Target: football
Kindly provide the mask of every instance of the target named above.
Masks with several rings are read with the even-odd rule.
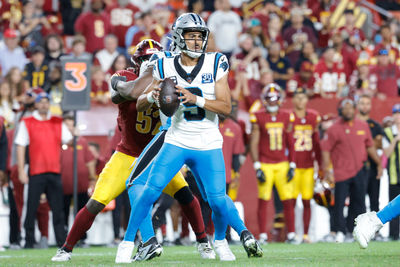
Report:
[[[180,101],[178,98],[178,94],[176,91],[175,83],[172,79],[168,78],[166,78],[161,82],[160,86],[161,92],[160,90],[159,102],[160,108],[163,113],[167,116],[170,117],[176,112],[179,107],[180,103]]]

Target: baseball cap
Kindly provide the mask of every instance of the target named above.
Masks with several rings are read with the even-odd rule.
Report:
[[[300,71],[306,71],[313,72],[313,66],[311,62],[307,61],[306,61],[302,63],[300,69]]]
[[[254,27],[256,26],[260,26],[261,24],[260,20],[257,18],[252,18],[248,20],[247,24],[248,28]]]
[[[392,108],[392,114],[396,113],[400,113],[400,103],[395,104]]]
[[[4,34],[4,38],[15,38],[19,37],[19,32],[17,30],[9,28],[10,29],[5,30]]]
[[[47,98],[48,100],[50,99],[49,94],[43,91],[44,92],[40,92],[36,97],[35,102],[40,102],[43,98]]]
[[[379,50],[378,54],[381,55],[388,55],[388,50],[386,49],[382,49],[380,50]]]

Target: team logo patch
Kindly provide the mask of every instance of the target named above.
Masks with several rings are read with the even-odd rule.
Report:
[[[228,63],[224,61],[224,62],[221,63],[219,67],[223,69],[223,71],[226,71],[228,67]]]
[[[205,73],[203,74],[202,75],[202,81],[203,85],[205,83],[212,83],[213,81],[212,74],[210,73]]]

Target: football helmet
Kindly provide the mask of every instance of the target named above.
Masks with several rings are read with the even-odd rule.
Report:
[[[266,107],[267,111],[272,113],[278,111],[283,99],[283,96],[282,91],[279,85],[275,83],[271,83],[264,87],[264,88],[261,94],[261,100],[264,106]]]
[[[315,182],[314,191],[314,195],[313,197],[316,203],[321,206],[328,208],[328,207],[332,207],[334,204],[334,197],[333,186],[326,182],[318,178]]]
[[[206,50],[208,39],[209,34],[209,30],[206,24],[202,18],[198,14],[192,13],[185,13],[179,16],[172,27],[172,39],[174,43],[175,47],[192,58],[197,58],[201,56]],[[189,50],[185,41],[184,34],[187,32],[201,32],[203,41],[201,51],[197,51]]]
[[[140,71],[140,68],[143,62],[148,61],[153,54],[163,50],[163,49],[162,45],[158,42],[152,39],[145,39],[138,43],[131,53],[132,54],[131,58],[131,62],[132,62],[135,74],[139,75]]]

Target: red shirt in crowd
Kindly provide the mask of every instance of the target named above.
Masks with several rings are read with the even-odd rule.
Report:
[[[287,86],[287,93],[289,96],[292,95],[294,91],[298,88],[303,88],[307,90],[313,91],[314,89],[315,79],[312,75],[308,80],[303,80],[300,75],[300,73],[296,73],[291,80],[288,81]]]
[[[147,33],[141,30],[135,34],[132,40],[131,46],[135,46],[140,42],[145,39],[152,39],[160,43],[161,37],[167,32],[161,29],[163,28],[160,28],[162,27],[151,30],[149,33]]]
[[[75,23],[75,29],[76,33],[82,34],[86,39],[86,51],[92,53],[101,49],[104,48],[104,38],[107,34],[111,33],[112,29],[109,16],[105,13],[95,14],[91,12],[87,12],[81,14],[77,19]]]
[[[362,42],[363,41],[365,40],[365,36],[364,32],[360,29],[355,27],[350,28],[346,26],[343,26],[339,28],[339,30],[342,34],[343,32],[345,37],[346,35],[346,38],[352,36],[355,38],[359,38]]]
[[[100,96],[108,93],[109,92],[108,83],[105,81],[102,82],[101,85],[97,85],[93,79],[91,82],[91,91],[90,95],[92,98],[98,96]]]
[[[293,124],[293,132],[294,148],[296,167],[299,168],[314,168],[314,161],[316,160],[320,161],[319,141],[319,137],[318,126],[321,118],[317,112],[313,110],[308,109],[304,118],[299,118],[294,111],[293,114],[295,118]]]
[[[400,56],[399,51],[398,49],[391,44],[387,44],[379,43],[380,44],[376,44],[373,53],[374,55],[378,55],[380,50],[385,49],[388,51],[389,59],[390,59],[390,63],[392,63],[396,64]]]
[[[119,130],[121,131],[121,140],[116,149],[118,151],[134,157],[138,157],[145,147],[158,132],[161,125],[158,108],[151,108],[144,112],[138,112],[136,108],[136,101],[127,101],[118,105],[118,109],[119,111],[117,121]],[[131,71],[123,70],[116,73],[127,77],[127,81],[135,80],[138,77]]]
[[[379,65],[373,66],[370,71],[370,81],[374,88],[375,86],[372,84],[376,84],[377,92],[382,93],[389,97],[398,97],[398,88],[397,81],[400,77],[400,72],[399,67],[392,63],[385,66]]]
[[[333,63],[333,67],[329,68],[323,59],[315,66],[314,72],[315,84],[314,89],[316,94],[320,94],[323,91],[328,94],[330,93],[332,94],[336,93],[339,85],[343,85],[346,81],[346,76],[342,67],[336,63]]]
[[[89,172],[88,168],[86,164],[91,161],[95,159],[88,147],[88,143],[84,137],[79,137],[77,141],[77,154],[78,176],[78,192],[83,193],[87,192],[89,183]],[[70,143],[69,145],[64,145],[61,154],[61,174],[63,187],[63,191],[65,195],[69,195],[73,194],[73,156],[74,152],[73,147]]]
[[[258,150],[259,148],[259,161],[263,163],[278,163],[287,161],[294,162],[293,143],[291,135],[288,131],[290,125],[294,120],[294,116],[287,111],[279,110],[277,114],[273,116],[263,109],[250,115],[250,121],[258,125],[260,130],[260,136]],[[287,149],[289,152],[289,158],[286,153]]]
[[[353,177],[360,171],[364,163],[367,159],[367,152],[366,148],[373,146],[372,136],[369,127],[367,123],[356,118],[351,122],[346,122],[341,119],[336,121],[326,132],[323,139],[321,141],[321,150],[330,152],[330,155],[333,166],[335,181],[338,182],[344,181]]]
[[[129,27],[134,24],[134,15],[139,11],[139,8],[130,3],[123,7],[118,4],[117,2],[112,5],[107,7],[106,12],[109,14],[112,27],[113,27],[112,33],[116,35],[118,39],[118,43],[120,47],[125,47],[125,35]]]
[[[357,58],[358,60],[358,53],[355,49],[348,45],[344,44],[338,54],[339,55],[336,61],[339,66],[343,66],[343,70],[346,75],[346,79],[349,80],[351,75],[356,68]]]
[[[223,137],[223,145],[222,149],[224,157],[225,163],[226,179],[226,183],[231,183],[231,176],[232,162],[233,156],[244,153],[245,148],[244,147],[242,132],[240,125],[231,119],[228,118],[219,124],[219,129]]]
[[[296,44],[292,51],[286,54],[292,65],[294,66],[298,59],[300,55],[300,52],[302,47],[302,43],[309,41],[313,43],[314,47],[316,47],[317,43],[317,39],[313,31],[310,27],[306,26],[304,26],[300,29],[295,29],[294,27],[290,27],[286,29],[283,33],[283,39],[287,46],[289,46],[293,44]],[[306,41],[300,42],[295,41],[299,38],[301,38],[305,40]]]

